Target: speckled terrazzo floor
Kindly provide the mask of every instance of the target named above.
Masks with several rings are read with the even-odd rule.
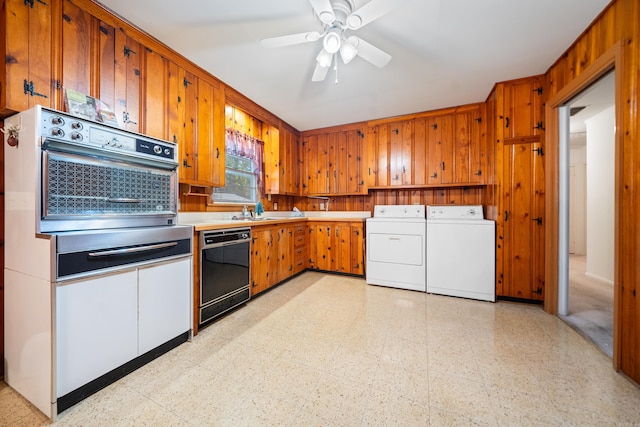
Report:
[[[261,296],[208,327],[195,338],[62,413],[55,424],[63,426],[260,426],[339,426],[548,425],[602,426],[607,425],[640,425],[640,389],[612,370],[610,359],[556,317],[545,314],[540,307],[502,302],[495,304],[366,285],[362,279],[307,272]],[[33,426],[50,424],[48,420],[3,383],[0,387],[0,426]]]

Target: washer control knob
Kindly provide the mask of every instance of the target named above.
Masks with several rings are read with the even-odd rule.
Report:
[[[74,129],[81,130],[83,127],[82,123],[76,121],[71,124],[71,127]]]
[[[52,117],[51,122],[52,124],[57,125],[63,125],[64,123],[64,119],[63,121],[62,117],[56,116],[54,117]]]
[[[162,147],[161,147],[157,145],[155,145],[153,149],[156,154],[161,154],[162,152]]]
[[[51,133],[52,136],[56,136],[60,137],[64,136],[64,132],[62,129],[58,128],[52,128]]]
[[[73,132],[71,135],[71,139],[74,141],[82,141],[83,137],[81,133],[77,132]]]

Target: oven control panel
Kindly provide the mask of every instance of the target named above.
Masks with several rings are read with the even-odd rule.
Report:
[[[175,144],[150,137],[119,129],[106,125],[56,111],[43,108],[41,118],[41,134],[45,139],[49,138],[78,145],[115,152],[128,153],[145,157],[160,158],[177,162],[177,152]]]

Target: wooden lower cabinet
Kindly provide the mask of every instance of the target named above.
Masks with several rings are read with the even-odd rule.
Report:
[[[363,221],[355,221],[341,222],[331,221],[313,222],[308,225],[309,241],[309,268],[317,270],[359,275],[364,275],[363,259],[364,255],[363,244]]]
[[[251,260],[251,271],[250,275],[251,295],[256,295],[306,269],[306,224],[287,224],[256,226],[252,227]],[[304,257],[301,263],[298,252]],[[301,234],[304,239],[298,239]]]

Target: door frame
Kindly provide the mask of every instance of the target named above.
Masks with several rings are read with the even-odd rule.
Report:
[[[615,68],[615,116],[616,124],[615,143],[614,234],[614,310],[613,363],[614,369],[619,370],[621,362],[621,315],[620,252],[620,232],[619,227],[623,156],[623,136],[621,131],[623,122],[622,93],[622,84],[624,80],[623,53],[622,41],[618,41],[582,72],[547,101],[545,109],[547,128],[545,142],[547,155],[545,160],[545,189],[546,193],[545,210],[547,225],[545,232],[545,289],[544,310],[552,315],[558,312],[558,277],[559,273],[558,262],[560,254],[558,244],[560,219],[559,186],[559,110],[569,101],[601,77]]]

